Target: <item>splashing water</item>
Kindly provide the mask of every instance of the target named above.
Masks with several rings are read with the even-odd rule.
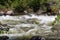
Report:
[[[2,35],[6,35],[10,37],[11,36],[18,36],[29,35],[33,35],[31,36],[36,35],[43,35],[41,34],[46,35],[47,35],[52,32],[51,29],[53,27],[48,25],[53,22],[57,16],[52,16],[42,15],[38,15],[40,16],[33,14],[30,15],[26,15],[18,16],[7,16],[9,15],[5,16],[0,16],[0,22],[3,24],[8,24],[8,25],[10,28],[8,32],[6,33],[5,31],[5,33],[0,35],[1,36]]]

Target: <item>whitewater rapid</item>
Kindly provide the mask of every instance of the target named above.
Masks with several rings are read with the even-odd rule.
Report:
[[[19,36],[24,35],[31,35],[29,34],[34,35],[38,35],[45,34],[43,35],[47,34],[46,35],[52,32],[51,29],[53,27],[48,25],[53,22],[57,16],[52,16],[42,15],[38,15],[40,16],[33,14],[29,15],[25,15],[19,16],[8,16],[10,15],[4,16],[0,16],[0,22],[3,24],[8,24],[8,25],[13,27],[14,28],[10,28],[8,33],[7,34],[5,33],[6,34],[1,34],[2,37],[2,35],[13,36],[18,36],[21,35]],[[36,24],[35,22],[36,21],[40,24]],[[28,20],[28,21],[27,22],[27,20]],[[34,23],[31,23],[32,22]],[[37,32],[37,33],[36,34],[36,32]],[[11,34],[10,35],[10,33],[11,33]]]

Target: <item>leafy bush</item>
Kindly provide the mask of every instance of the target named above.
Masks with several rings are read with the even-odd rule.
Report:
[[[59,0],[0,0],[0,8],[4,8],[5,7],[6,8],[15,10],[16,12],[23,12],[25,10],[29,8],[32,8],[34,12],[38,11],[40,9],[47,11],[47,10],[49,7],[52,9],[56,8],[55,9],[58,9],[60,7],[60,1]],[[54,6],[54,8],[52,8],[50,6]],[[53,5],[53,4],[56,4],[56,5]],[[49,6],[50,3],[50,6]],[[47,4],[48,4],[48,5]],[[47,5],[47,6],[46,6]],[[55,11],[55,10],[54,11]]]
[[[35,12],[40,9],[40,0],[32,0],[31,2],[30,0],[29,7],[33,9],[34,11]]]
[[[27,7],[27,0],[15,0],[11,5],[11,6],[15,11],[19,12],[23,12]]]

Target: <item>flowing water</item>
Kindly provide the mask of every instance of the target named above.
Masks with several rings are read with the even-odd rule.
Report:
[[[54,21],[57,16],[52,16],[42,15],[38,15],[40,16],[33,14],[29,15],[25,15],[19,16],[7,16],[9,15],[5,16],[0,16],[0,23],[2,24],[6,24],[2,26],[4,27],[2,28],[7,27],[9,27],[9,30],[7,31],[3,31],[3,34],[2,32],[0,36],[4,36],[4,35],[9,37],[10,39],[9,40],[15,37],[19,36],[23,36],[32,35],[32,36],[37,35],[43,35],[41,36],[46,35],[48,35],[53,32],[51,31],[52,25],[50,24]]]

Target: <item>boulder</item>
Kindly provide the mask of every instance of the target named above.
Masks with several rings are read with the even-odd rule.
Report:
[[[0,15],[5,15],[5,12],[4,11],[0,11]]]
[[[6,12],[6,15],[14,15],[14,14],[13,10],[10,10]]]

